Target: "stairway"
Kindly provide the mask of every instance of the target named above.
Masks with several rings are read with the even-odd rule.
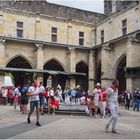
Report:
[[[67,115],[82,116],[86,116],[85,109],[86,106],[76,105],[67,105],[63,104],[62,106],[61,104],[58,110],[56,110],[55,114],[60,115]],[[48,111],[48,109],[46,108],[44,108],[44,113],[47,113]]]

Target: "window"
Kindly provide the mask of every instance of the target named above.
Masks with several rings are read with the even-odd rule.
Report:
[[[3,21],[3,15],[0,15],[0,24],[3,24],[4,19]]]
[[[84,43],[84,32],[79,32],[79,45],[82,45],[83,47]]]
[[[23,22],[17,22],[17,27],[19,28],[23,28]]]
[[[17,37],[18,37],[22,38],[23,36],[23,30],[19,29],[17,29]]]
[[[23,22],[17,21],[17,37],[23,38]]]
[[[52,42],[57,42],[57,28],[56,27],[52,27],[51,31],[52,33],[52,37],[51,38]]]
[[[105,43],[104,42],[104,30],[102,30],[101,33],[101,44]]]
[[[122,34],[123,36],[127,34],[127,20],[126,19],[122,21]]]

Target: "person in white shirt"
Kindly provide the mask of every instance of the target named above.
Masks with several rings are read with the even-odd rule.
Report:
[[[52,86],[49,91],[49,96],[55,97],[54,96],[54,88]]]
[[[29,87],[27,95],[30,97],[30,111],[28,115],[27,122],[30,123],[31,123],[30,118],[33,112],[35,107],[36,107],[36,115],[37,119],[36,124],[37,126],[41,126],[41,124],[39,122],[39,118],[40,112],[39,114],[40,104],[39,95],[40,91],[39,87],[37,85],[37,80],[34,80],[33,84],[31,84],[33,85]]]
[[[95,117],[98,118],[97,112],[98,114],[98,108],[99,110],[100,106],[99,98],[101,94],[101,86],[99,82],[98,84],[97,82],[96,87],[93,92],[94,98],[95,114]]]
[[[7,99],[8,89],[6,88],[5,87],[2,91],[2,99],[3,105],[6,105]]]
[[[111,117],[109,121],[108,122],[105,127],[105,131],[108,132],[109,127],[111,124],[112,122],[112,133],[116,133],[118,134],[117,130],[116,132],[116,127],[118,115],[118,88],[119,84],[118,80],[113,80],[112,85],[108,88],[107,92],[108,96],[108,103],[111,113]]]

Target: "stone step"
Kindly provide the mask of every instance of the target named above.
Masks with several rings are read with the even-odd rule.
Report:
[[[81,116],[85,116],[86,114],[84,110],[64,110],[58,109],[60,110],[56,110],[55,113],[55,114],[62,115],[70,115]],[[47,107],[45,110],[44,108],[44,113],[47,113],[48,111]]]

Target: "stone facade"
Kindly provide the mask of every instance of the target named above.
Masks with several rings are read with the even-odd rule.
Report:
[[[92,90],[97,82],[101,82],[102,86],[107,87],[110,85],[113,79],[118,78],[121,84],[120,92],[126,88],[132,90],[139,86],[140,79],[138,75],[139,73],[140,60],[139,49],[140,49],[139,45],[140,13],[140,5],[135,2],[130,4],[126,8],[118,11],[108,16],[101,14],[53,4],[43,1],[6,1],[1,1],[0,16],[0,64],[0,68],[12,67],[17,68],[26,68],[34,70],[51,70],[65,72],[65,75],[58,76],[58,81],[65,82],[64,89],[67,85],[73,88],[79,83],[86,90]],[[28,74],[32,77],[36,77],[40,81],[46,82],[47,77],[49,76],[38,72],[32,75],[28,73],[23,74]],[[17,37],[17,22],[23,22],[23,37],[21,38]],[[52,27],[57,28],[57,42],[52,42]],[[109,9],[113,6],[111,1],[106,1],[105,6],[108,14],[112,11]],[[79,45],[79,36],[80,32],[84,33],[83,37],[84,41],[84,45]],[[126,20],[126,33],[124,36],[123,33],[122,21]],[[77,72],[86,73],[86,77],[73,76]],[[0,85],[1,87],[4,75],[3,70],[0,74]],[[52,76],[53,81],[56,81],[55,76]],[[72,76],[66,75],[66,73],[73,74]],[[20,58],[19,62],[15,59]],[[104,31],[102,35],[100,31]],[[20,61],[22,57],[22,63]]]

